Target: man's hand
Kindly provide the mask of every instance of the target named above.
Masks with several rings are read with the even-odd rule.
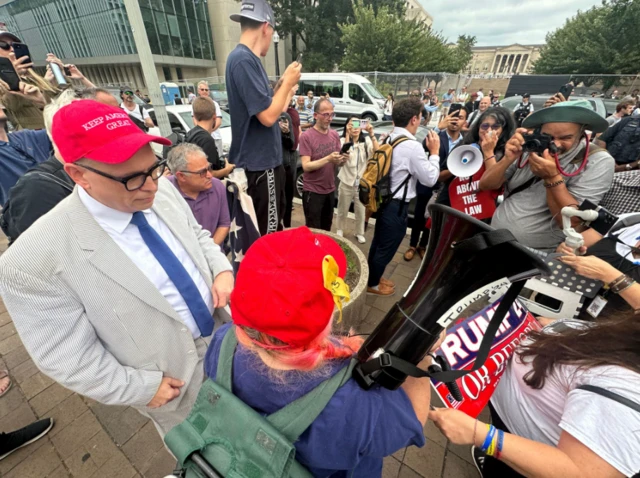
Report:
[[[536,176],[544,180],[549,180],[559,175],[555,158],[552,157],[547,149],[543,152],[542,156],[532,152],[529,156],[529,166],[532,173]]]
[[[522,154],[523,149],[522,147],[525,142],[523,135],[527,133],[528,130],[524,128],[519,128],[513,136],[509,140],[506,144],[505,149],[505,159],[511,162],[517,160]]]
[[[553,105],[558,103],[567,101],[567,99],[560,93],[556,93],[556,94],[549,98],[545,103],[543,107],[545,108]]]
[[[218,274],[215,278],[212,288],[212,292],[214,308],[220,308],[224,307],[228,304],[230,295],[234,286],[234,279],[232,271],[225,271]]]
[[[160,385],[155,395],[147,405],[150,408],[158,408],[166,404],[179,396],[181,387],[185,385],[184,381],[168,377],[163,377]]]
[[[287,68],[284,73],[283,77],[283,81],[287,89],[292,89],[294,85],[297,85],[300,79],[301,75],[301,71],[302,65],[296,62],[292,62]]]
[[[13,64],[14,68],[19,76],[25,76],[30,68],[32,68],[33,64],[30,60],[30,58],[26,56],[16,59],[15,55],[12,51],[9,56]]]
[[[290,132],[288,124],[286,121],[281,121],[279,122],[279,126],[280,128],[282,133],[287,134]]]
[[[576,255],[575,251],[564,242],[557,247],[556,252],[557,253],[565,255]],[[587,252],[587,247],[583,246],[578,249],[577,253],[579,253],[577,255],[583,255]]]
[[[440,136],[433,131],[429,131],[426,137],[426,145],[430,155],[439,155],[440,147]]]
[[[452,112],[454,113],[449,114],[443,118],[441,118],[439,124],[438,122],[437,128],[442,131],[443,130],[447,129],[448,127],[452,122],[455,123],[459,120],[459,116],[458,111]]]
[[[339,152],[334,152],[330,154],[329,154],[326,158],[328,162],[333,164],[340,165],[344,163],[344,156]],[[348,154],[347,157],[348,159]]]

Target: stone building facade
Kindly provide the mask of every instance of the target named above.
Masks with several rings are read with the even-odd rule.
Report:
[[[473,48],[473,57],[464,73],[472,75],[500,75],[527,74],[531,72],[534,63],[540,55],[540,47],[544,45],[527,45],[514,44],[506,46],[481,46]]]

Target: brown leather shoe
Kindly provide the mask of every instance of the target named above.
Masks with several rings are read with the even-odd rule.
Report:
[[[390,296],[395,294],[395,289],[391,288],[387,286],[382,283],[380,283],[378,287],[378,289],[376,289],[369,287],[367,289],[367,293],[369,294],[383,296]]]
[[[396,285],[391,281],[384,278],[381,278],[380,280],[380,284],[384,285],[391,288],[395,289]]]
[[[405,252],[404,256],[404,260],[407,261],[411,261],[414,257],[416,253],[416,248],[412,247],[411,247]]]
[[[423,247],[419,247],[418,246],[417,251],[419,255],[420,259],[423,259],[425,255],[426,251],[427,250]]]

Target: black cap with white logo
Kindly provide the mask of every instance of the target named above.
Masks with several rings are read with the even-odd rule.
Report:
[[[230,20],[237,22],[243,17],[262,23],[267,23],[275,29],[275,20],[273,12],[270,6],[263,0],[243,0],[242,3],[240,13],[230,15]]]

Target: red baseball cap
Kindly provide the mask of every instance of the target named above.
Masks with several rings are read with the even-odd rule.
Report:
[[[304,347],[312,341],[327,327],[334,310],[334,300],[331,292],[324,286],[323,271],[323,262],[326,256],[332,256],[337,263],[340,277],[344,278],[346,271],[346,257],[340,246],[328,236],[313,233],[305,226],[260,237],[250,248],[242,261],[230,302],[234,324],[248,327],[276,338],[293,347]]]
[[[127,161],[142,147],[152,141],[167,146],[171,145],[171,141],[165,138],[147,134],[132,122],[128,114],[122,109],[91,100],[77,100],[63,107],[54,115],[52,125],[52,137],[65,163],[72,163],[84,158],[108,164],[117,164]]]

